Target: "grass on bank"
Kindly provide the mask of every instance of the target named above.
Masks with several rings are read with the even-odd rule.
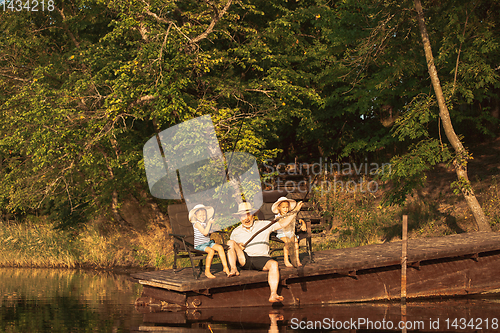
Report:
[[[173,256],[170,240],[164,227],[152,224],[142,231],[126,230],[114,225],[93,222],[77,230],[60,230],[56,228],[56,223],[45,218],[32,216],[21,222],[0,223],[0,266],[9,267],[43,267],[88,268],[109,269],[123,267],[158,269],[172,268]],[[461,197],[450,195],[440,198],[420,193],[409,199],[404,207],[385,207],[381,205],[381,193],[316,189],[313,194],[313,200],[320,205],[326,221],[326,230],[313,239],[313,250],[351,247],[396,240],[400,239],[402,214],[408,215],[410,238],[437,236],[474,231],[475,225],[472,216]],[[494,231],[500,231],[500,189],[497,178],[493,177],[489,183],[476,183],[478,197]],[[180,266],[186,266],[189,260],[185,259]],[[281,255],[278,251],[272,255]],[[219,262],[216,256],[214,263]]]
[[[102,225],[90,224],[79,230],[62,230],[55,228],[57,224],[44,218],[32,217],[26,221],[20,222],[0,223],[0,266],[9,267],[35,267],[94,268],[107,269],[121,267],[166,268],[172,265],[170,242],[164,228],[154,225],[149,226],[146,231],[139,232],[131,230],[125,231],[117,226],[107,226],[103,229]]]

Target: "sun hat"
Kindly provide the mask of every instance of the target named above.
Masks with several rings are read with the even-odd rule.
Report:
[[[258,210],[253,208],[251,203],[249,202],[240,202],[238,206],[238,211],[232,215],[237,216],[248,213],[251,215],[252,215]]]
[[[278,206],[283,202],[289,202],[290,208],[289,206],[289,211],[293,210],[296,206],[297,204],[295,200],[286,198],[287,197],[281,197],[272,205],[271,210],[274,214],[278,214]]]
[[[207,221],[213,217],[214,213],[214,208],[210,206],[204,206],[203,204],[199,204],[194,207],[194,208],[190,210],[189,215],[189,220],[193,222],[193,218],[198,210],[203,209],[205,209],[207,213],[206,221]]]

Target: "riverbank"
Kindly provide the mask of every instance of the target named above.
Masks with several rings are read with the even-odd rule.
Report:
[[[79,229],[59,230],[55,223],[43,217],[32,217],[22,222],[0,223],[0,267],[46,267],[95,269],[129,273],[145,270],[172,268],[173,256],[171,245],[165,226],[153,224],[140,231],[130,229],[126,230],[110,223],[91,223]],[[380,205],[380,198],[371,194],[336,192],[315,198],[324,209],[322,213],[326,216],[325,230],[315,233],[313,239],[313,251],[382,243],[400,239],[401,231],[401,218],[403,214],[409,215],[409,239],[422,237],[439,236],[475,231],[475,224],[470,213],[456,197],[456,204],[447,204],[420,196],[412,197],[404,207],[384,207]],[[480,196],[485,212],[489,217],[494,231],[500,231],[500,193],[497,180],[494,176],[487,185],[483,184],[484,189]],[[281,255],[278,251],[273,255]]]
[[[18,222],[0,223],[0,267],[38,267],[95,269],[132,272],[138,269],[167,268],[172,265],[171,248],[169,237],[160,225],[149,225],[146,231],[125,230],[117,226],[92,223],[78,229],[60,230],[55,223],[46,218],[32,217],[26,221]]]
[[[172,267],[173,257],[171,241],[165,225],[152,223],[140,228],[124,228],[103,219],[72,229],[58,229],[56,222],[44,217],[28,216],[22,221],[0,222],[0,267],[52,267],[109,270],[130,272],[136,270],[167,269]],[[457,178],[453,170],[444,165],[439,165],[427,174],[427,186],[414,193],[402,207],[394,206],[386,207],[380,204],[384,194],[382,187],[376,193],[336,191],[314,193],[313,199],[317,202],[326,221],[324,228],[313,235],[313,251],[350,247],[387,242],[400,239],[402,215],[408,215],[408,231],[410,239],[433,236],[440,236],[475,231],[476,227],[473,217],[462,196],[454,194],[449,185]],[[500,178],[497,173],[500,168],[500,139],[471,148],[474,158],[469,164],[471,182],[485,213],[489,219],[493,231],[500,231]]]

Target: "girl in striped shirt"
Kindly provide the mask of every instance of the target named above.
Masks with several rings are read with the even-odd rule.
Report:
[[[208,278],[216,278],[210,271],[211,264],[216,251],[217,251],[221,260],[223,266],[223,270],[227,276],[230,276],[230,272],[228,268],[226,257],[224,249],[220,244],[216,244],[213,240],[210,239],[210,229],[214,221],[213,219],[214,211],[213,207],[200,204],[197,204],[189,213],[189,219],[193,225],[194,233],[194,245],[196,250],[207,252],[208,254],[206,259],[205,274]]]

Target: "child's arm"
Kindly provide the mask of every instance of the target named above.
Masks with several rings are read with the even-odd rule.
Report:
[[[301,201],[299,202],[298,202],[296,206],[292,211],[288,212],[290,215],[284,218],[277,222],[273,229],[276,230],[281,228],[284,229],[293,221],[295,220],[296,216],[296,215],[300,210],[303,204],[303,202]]]
[[[195,221],[194,227],[196,227],[204,236],[208,236],[210,233],[211,226],[214,221],[213,219],[210,219],[207,224],[205,228],[197,221],[196,223]]]

